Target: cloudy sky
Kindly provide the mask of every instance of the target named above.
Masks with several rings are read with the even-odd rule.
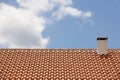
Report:
[[[120,45],[118,45],[120,42],[120,36],[119,38],[120,30],[120,0],[68,0],[0,0],[0,47],[3,48],[95,48],[97,47],[96,38],[100,36],[107,36],[109,39],[108,43],[110,48],[120,48]]]

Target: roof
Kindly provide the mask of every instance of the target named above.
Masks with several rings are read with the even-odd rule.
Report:
[[[104,80],[120,80],[120,49],[109,49],[107,55],[101,55],[97,54],[97,50],[95,49],[0,49],[0,79],[12,80],[32,80],[30,79],[39,80],[84,80],[93,80],[97,79]]]

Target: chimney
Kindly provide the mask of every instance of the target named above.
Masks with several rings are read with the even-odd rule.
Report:
[[[108,49],[107,42],[108,38],[106,37],[99,37],[97,38],[98,46],[98,54],[102,55],[106,55],[108,51],[106,50]]]

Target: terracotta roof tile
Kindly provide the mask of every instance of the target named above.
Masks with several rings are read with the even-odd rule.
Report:
[[[106,56],[97,54],[97,50],[95,49],[0,49],[0,79],[13,80],[34,80],[58,80],[89,80],[87,79],[92,80],[120,80],[120,50],[118,49],[110,49],[109,48],[108,53]]]

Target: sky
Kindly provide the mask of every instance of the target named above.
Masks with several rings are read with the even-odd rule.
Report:
[[[108,37],[108,47],[111,48],[120,48],[120,36],[119,38],[120,32],[120,0],[0,0],[0,48],[97,48],[97,40],[96,42],[97,37]]]

